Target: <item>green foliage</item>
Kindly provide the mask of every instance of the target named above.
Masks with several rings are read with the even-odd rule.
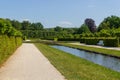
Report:
[[[113,47],[118,47],[119,45],[119,38],[113,37],[81,37],[80,39],[80,43],[84,43],[90,45],[97,45],[97,43],[101,40],[103,40],[104,46]]]
[[[87,38],[86,40],[85,38],[85,43],[89,45],[97,45],[97,44],[99,41],[99,39],[95,38]]]
[[[22,43],[22,38],[20,37],[15,37],[16,46],[19,47]]]
[[[29,26],[29,30],[43,30],[43,25],[39,22],[37,23],[33,23]]]
[[[53,29],[58,32],[59,32],[63,30],[63,28],[59,26],[57,26]]]
[[[54,41],[58,41],[58,38],[54,38]]]
[[[74,35],[70,34],[65,35],[56,37],[58,38],[58,41],[79,41],[80,37],[79,34]]]
[[[20,30],[22,27],[21,23],[19,21],[15,20],[11,20],[11,23],[14,28],[18,30]]]
[[[8,37],[7,35],[0,35],[0,64],[4,62],[16,49],[18,47],[22,44],[22,40],[21,37],[16,37],[12,36]]]
[[[110,37],[111,35],[109,31],[110,30],[101,30],[99,36],[100,37]]]
[[[11,20],[5,19],[0,19],[0,65],[2,63],[14,52],[16,48],[22,44],[22,38],[21,40],[22,33],[14,28],[13,26],[12,28],[12,25],[10,21]]]
[[[22,33],[14,28],[13,26],[12,28],[12,25],[9,20],[1,19],[0,20],[0,34],[4,35],[5,34],[9,36],[22,36]]]
[[[101,23],[98,28],[98,32],[99,31],[103,29],[108,29],[119,28],[120,26],[120,18],[116,16],[112,16],[105,18]]]
[[[119,38],[110,38],[102,40],[104,41],[104,46],[115,47],[119,47]]]
[[[98,43],[100,39],[99,39],[96,37],[83,37],[80,39],[80,43],[84,43],[90,45],[97,45],[97,43]]]
[[[4,19],[0,19],[0,34],[9,34],[11,32],[12,28],[12,26],[9,21],[8,21]]]
[[[82,24],[80,28],[79,28],[77,33],[81,34],[84,33],[91,33],[87,25],[83,24]]]
[[[24,30],[28,30],[31,24],[29,21],[24,21],[20,24],[22,24],[22,28],[20,29]]]

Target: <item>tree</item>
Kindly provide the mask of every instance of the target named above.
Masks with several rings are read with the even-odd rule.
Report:
[[[16,20],[12,20],[11,23],[14,28],[18,30],[20,30],[22,26],[20,22]]]
[[[3,34],[9,34],[11,32],[12,28],[12,27],[11,23],[7,20],[1,18],[0,21],[0,33]]]
[[[0,34],[5,34],[9,36],[22,36],[21,32],[17,30],[14,28],[9,20],[0,18]]]
[[[84,33],[90,33],[90,31],[87,25],[86,24],[82,24],[80,28],[78,29],[77,33],[81,34]]]
[[[98,32],[99,31],[103,29],[108,29],[119,28],[120,26],[120,18],[116,16],[113,16],[112,14],[112,16],[105,18],[100,24],[98,28]]]
[[[39,22],[34,24],[36,24],[36,30],[43,30],[44,26],[43,28],[43,25]]]
[[[103,30],[105,29],[101,30],[99,33],[101,38],[102,37],[111,37],[111,35],[109,31],[110,30]]]
[[[35,23],[33,23],[31,24],[29,29],[32,30],[43,30],[43,25],[39,22]]]
[[[24,30],[28,30],[30,27],[31,23],[28,21],[23,21],[22,24],[22,28],[20,29]]]
[[[53,29],[58,32],[59,32],[63,30],[63,28],[59,26],[57,26]]]
[[[105,23],[104,22],[100,24],[97,31],[99,32],[99,31],[103,29],[107,30],[110,29],[109,24],[110,26],[109,22]]]
[[[92,33],[96,32],[96,28],[95,21],[92,19],[91,18],[87,18],[86,20],[85,18],[85,23],[88,27],[89,29]]]

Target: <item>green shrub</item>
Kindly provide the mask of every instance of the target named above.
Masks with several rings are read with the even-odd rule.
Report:
[[[16,37],[12,36],[8,37],[7,35],[0,35],[0,64],[4,62],[11,54],[12,56],[12,54],[16,49],[18,47],[22,44],[22,40],[21,37]]]
[[[80,43],[84,43],[90,45],[96,45],[99,41],[99,39],[95,37],[83,37],[80,39]]]
[[[109,38],[107,39],[102,40],[104,41],[104,46],[114,47],[118,47],[119,45],[119,38],[110,38],[112,39]]]
[[[85,38],[85,43],[89,45],[97,45],[97,44],[99,41],[99,39],[93,38],[87,38],[86,40]]]
[[[54,38],[54,41],[58,41],[58,38]]]
[[[22,43],[22,38],[20,37],[15,37],[16,45],[18,48]]]
[[[84,43],[90,45],[97,45],[97,43],[101,40],[103,40],[104,46],[113,47],[118,47],[120,43],[120,39],[115,37],[83,37],[81,38],[80,39],[80,43]]]
[[[85,40],[85,38],[80,38],[80,43],[85,43],[86,38]]]
[[[58,38],[58,41],[79,41],[81,39],[77,38]]]

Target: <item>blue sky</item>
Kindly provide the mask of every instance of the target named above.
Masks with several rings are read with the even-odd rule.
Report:
[[[120,16],[120,0],[1,0],[0,5],[0,17],[2,18],[6,18],[15,19],[21,21],[26,20],[26,19],[30,21],[31,22],[41,22],[44,26],[45,28],[58,26],[67,27],[80,27],[81,24],[83,24],[85,19],[87,18],[91,18],[95,20],[96,25],[100,24],[101,21],[105,18],[112,15]]]

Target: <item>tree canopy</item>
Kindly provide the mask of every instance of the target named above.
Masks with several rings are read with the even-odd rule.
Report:
[[[79,28],[77,33],[81,34],[84,33],[90,33],[90,31],[87,25],[86,24],[82,24],[80,28]]]
[[[112,16],[114,15],[110,16],[104,19],[100,24],[98,28],[98,32],[99,31],[103,29],[108,29],[119,28],[120,26],[120,18],[116,16]]]
[[[88,26],[89,30],[93,33],[96,32],[96,28],[95,21],[93,19],[89,18],[85,19],[85,22],[84,23]]]
[[[5,34],[9,36],[22,36],[22,33],[14,28],[11,23],[8,19],[4,19],[0,18],[0,34]]]

